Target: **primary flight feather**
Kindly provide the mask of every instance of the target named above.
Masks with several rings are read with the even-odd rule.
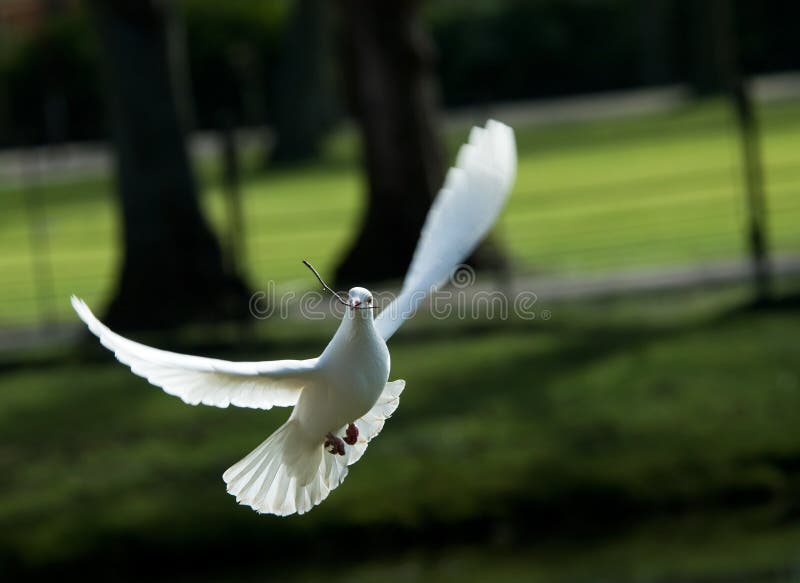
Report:
[[[288,420],[247,456],[229,468],[223,475],[229,493],[256,511],[278,515],[303,514],[325,499],[346,477],[349,466],[361,458],[369,441],[381,431],[385,421],[397,408],[405,380],[388,381],[391,360],[386,343],[406,318],[411,316],[428,293],[440,286],[486,235],[502,209],[513,184],[516,170],[516,147],[512,128],[491,119],[484,128],[472,128],[468,142],[460,149],[455,167],[451,169],[427,216],[411,265],[396,299],[373,318],[373,297],[367,288],[353,287],[344,302],[349,306],[334,336],[318,358],[256,362],[235,362],[180,354],[149,347],[118,335],[101,323],[83,301],[73,295],[72,304],[80,318],[110,351],[134,373],[191,405],[234,406],[262,409],[294,406]]]

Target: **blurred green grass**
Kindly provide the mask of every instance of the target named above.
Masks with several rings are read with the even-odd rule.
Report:
[[[531,128],[517,127],[520,157],[517,187],[496,231],[522,272],[558,273],[658,266],[741,256],[745,251],[745,218],[739,154],[731,113],[725,102],[714,100],[695,103],[678,111],[642,117]],[[46,220],[34,224],[37,233],[47,231],[54,282],[52,297],[44,298],[53,318],[71,318],[67,297],[77,292],[93,305],[101,305],[112,289],[119,252],[118,220],[109,178],[88,178],[68,183],[48,184],[33,193],[16,183],[0,190],[0,325],[33,323],[46,316],[36,294],[26,196],[38,196],[46,203]],[[246,270],[252,285],[261,288],[269,281],[307,289],[311,284],[298,262],[303,257],[313,258],[323,272],[329,272],[355,232],[359,221],[363,187],[354,135],[342,130],[332,137],[321,162],[298,170],[271,170],[265,174],[249,172],[243,184],[247,255]],[[760,107],[772,248],[779,252],[800,250],[800,201],[800,167],[797,163],[797,145],[800,134],[800,102],[779,102]],[[224,203],[216,170],[211,163],[201,169],[205,205],[218,232],[225,232]],[[451,154],[466,137],[466,128],[447,136]]]
[[[70,564],[99,569],[107,560],[135,566],[138,557],[156,554],[177,563],[183,577],[202,576],[204,567],[258,573],[267,568],[303,579],[320,575],[329,565],[346,580],[400,579],[419,570],[434,580],[477,580],[493,572],[505,580],[593,580],[591,573],[614,572],[614,558],[629,556],[630,578],[641,571],[660,581],[665,573],[717,575],[795,562],[800,535],[784,510],[796,507],[800,472],[800,366],[795,338],[800,318],[798,309],[742,310],[747,290],[735,289],[640,296],[602,303],[553,303],[551,321],[443,322],[422,318],[392,342],[393,377],[409,381],[399,409],[341,487],[309,515],[285,519],[256,515],[226,495],[220,474],[275,429],[288,412],[189,407],[137,378],[100,350],[24,366],[4,363],[0,385],[0,559],[18,567]],[[337,322],[270,321],[247,352],[217,351],[216,356],[235,358],[305,357],[320,351]],[[765,504],[782,510],[752,526],[721,527],[709,541],[705,521],[667,536],[657,517],[696,512],[705,516],[722,508]],[[636,533],[602,547],[578,541],[545,560],[559,533],[603,532],[655,516],[650,539]],[[357,540],[358,557],[327,542]],[[760,550],[724,559],[724,549]],[[704,542],[693,556],[685,537]],[[663,548],[653,540],[676,537]],[[584,562],[571,562],[569,553],[578,553]],[[529,547],[529,540],[550,541]]]

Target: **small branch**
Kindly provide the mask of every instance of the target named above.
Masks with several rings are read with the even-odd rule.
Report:
[[[306,259],[301,262],[310,269],[322,286],[324,291],[328,291],[341,303],[348,307],[356,309],[374,309],[376,306],[354,306],[342,298],[341,295],[328,286],[317,271]]]
[[[305,258],[302,262],[305,265],[310,269],[322,286],[324,291],[328,291],[338,299],[343,305],[349,306],[350,304],[346,301],[335,291],[328,286],[317,271]]]

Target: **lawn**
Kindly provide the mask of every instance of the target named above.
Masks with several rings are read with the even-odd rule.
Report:
[[[745,216],[736,136],[728,109],[721,101],[698,102],[674,112],[643,117],[536,128],[517,128],[520,156],[518,179],[514,194],[496,232],[522,272],[557,273],[627,269],[736,257],[743,253]],[[0,187],[0,326],[71,317],[66,297],[75,292],[99,306],[112,290],[119,253],[116,211],[110,178],[96,177],[65,183],[49,183],[37,189],[11,184]],[[261,288],[271,280],[287,286],[309,287],[311,283],[298,260],[312,257],[324,273],[331,270],[358,226],[363,186],[353,136],[343,131],[333,135],[323,160],[307,168],[248,174],[243,186],[247,273],[252,285]],[[800,167],[797,163],[797,144],[800,139],[800,102],[783,102],[760,107],[768,192],[772,248],[779,252],[800,252],[800,198]],[[223,202],[216,171],[203,168],[204,202],[219,233],[225,232]],[[32,195],[44,201],[45,213],[33,216],[25,203]],[[447,137],[452,153],[466,135],[466,128]],[[45,259],[34,263],[34,247],[48,250],[37,255]],[[34,286],[37,272],[44,286]]]
[[[226,495],[220,474],[275,429],[288,412],[190,407],[146,384],[93,346],[0,364],[0,558],[10,569],[53,568],[52,574],[77,573],[117,578],[124,567],[134,579],[152,575],[152,561],[160,560],[159,577],[183,580],[217,577],[248,582],[271,574],[290,580],[326,579],[352,581],[425,579],[438,580],[563,581],[782,580],[763,576],[797,573],[800,530],[796,522],[800,476],[800,366],[797,343],[800,315],[796,305],[764,310],[742,309],[747,293],[739,288],[632,297],[599,303],[554,303],[551,320],[442,322],[422,317],[392,340],[393,377],[409,381],[399,409],[342,486],[309,515],[285,519],[256,515]],[[305,357],[319,351],[337,323],[271,320],[257,332],[246,351],[195,346],[181,348],[232,358]]]

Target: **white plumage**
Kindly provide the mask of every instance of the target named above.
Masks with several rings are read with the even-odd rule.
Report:
[[[510,127],[491,119],[484,128],[472,127],[468,143],[460,148],[455,166],[449,170],[443,186],[431,207],[399,296],[376,317],[375,325],[386,342],[407,318],[411,316],[427,294],[445,282],[455,268],[464,261],[484,238],[500,213],[510,192],[516,173],[516,149],[513,131]]]
[[[373,299],[369,290],[358,287],[349,290],[348,308],[335,335],[318,359],[253,362],[236,362],[179,354],[149,347],[122,337],[101,324],[82,300],[72,296],[72,306],[89,328],[131,371],[191,405],[234,406],[264,409],[280,406],[295,407],[287,421],[247,456],[229,468],[223,475],[229,493],[258,512],[286,515],[306,512],[326,498],[346,477],[349,467],[363,455],[369,441],[376,436],[399,404],[399,397],[406,384],[403,380],[388,382],[390,359],[386,342],[406,319],[411,316],[427,293],[440,286],[486,235],[502,209],[513,184],[516,168],[516,152],[513,130],[500,122],[489,121],[485,128],[473,128],[428,215],[400,295],[374,319],[371,307]]]

